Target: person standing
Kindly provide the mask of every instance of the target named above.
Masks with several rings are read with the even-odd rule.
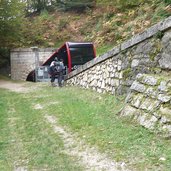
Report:
[[[63,86],[64,78],[64,70],[65,68],[62,57],[60,60],[60,69],[58,77],[58,83],[59,87],[62,87]]]
[[[58,62],[58,58],[56,56],[52,62],[51,61],[50,67],[54,66],[55,62]]]
[[[63,74],[64,68],[65,70],[64,64],[62,59],[60,59],[60,62],[56,56],[54,60],[54,61],[51,62],[50,67],[51,83],[52,86],[56,86],[55,83],[54,84],[56,77],[58,80],[58,86],[61,87],[62,87],[64,78],[63,79]]]
[[[51,84],[53,87],[56,86],[55,83],[55,79],[58,78],[58,74],[56,70],[57,63],[59,63],[58,59],[56,56],[53,61],[52,61],[50,65],[49,72],[51,80]]]

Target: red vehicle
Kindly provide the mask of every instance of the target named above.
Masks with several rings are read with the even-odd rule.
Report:
[[[96,57],[95,49],[93,43],[79,43],[71,42],[67,42],[55,52],[54,53],[43,65],[43,66],[50,65],[50,63],[55,59],[53,58],[58,57],[59,61],[62,58],[64,62],[64,65],[67,67],[68,73],[75,69],[80,65],[82,65],[87,62],[91,60]]]
[[[93,43],[89,42],[66,42],[65,44],[58,49],[44,62],[42,66],[49,66],[50,64],[54,59],[56,56],[59,60],[62,59],[63,59],[64,65],[66,68],[66,74],[67,74],[76,69],[81,65],[82,65],[96,57],[96,54],[95,49]],[[27,81],[35,81],[35,70],[28,75]]]

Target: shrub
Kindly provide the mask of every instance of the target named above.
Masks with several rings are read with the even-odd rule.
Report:
[[[171,0],[165,0],[163,1],[167,4],[171,4]]]
[[[63,31],[61,30],[63,29],[67,26],[68,22],[68,20],[64,18],[59,20],[59,24],[58,27],[59,31]]]
[[[2,68],[8,65],[9,65],[10,61],[10,53],[9,49],[5,48],[0,48],[0,68]]]
[[[62,9],[63,8],[65,10],[72,10],[80,12],[84,11],[87,7],[90,8],[91,8],[95,5],[95,1],[93,0],[85,0],[79,1],[81,0],[77,0],[71,1],[73,0],[67,0],[65,1],[59,0],[59,2],[58,2]]]
[[[117,0],[117,3],[121,8],[125,7],[130,8],[128,7],[132,7],[140,5],[140,4],[145,2],[145,0]]]

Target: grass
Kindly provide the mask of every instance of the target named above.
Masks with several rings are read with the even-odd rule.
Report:
[[[76,166],[74,160],[63,152],[64,148],[63,146],[63,142],[52,130],[49,126],[43,119],[42,113],[37,110],[33,110],[32,101],[31,95],[22,95],[5,91],[4,90],[0,90],[1,95],[0,100],[0,130],[1,134],[0,139],[0,170],[11,171],[15,168],[26,167],[30,170],[44,170],[42,169],[65,171],[69,171],[82,170],[80,166]]]
[[[6,80],[10,80],[10,78],[6,76],[2,75],[0,75],[0,79]]]
[[[90,90],[86,90],[75,87],[66,87],[59,89],[45,86],[41,89],[25,95],[23,94],[12,93],[4,90],[0,90],[1,95],[0,98],[0,132],[3,132],[0,136],[0,170],[11,170],[14,162],[19,166],[28,166],[30,170],[47,168],[50,170],[74,170],[79,171],[84,168],[77,165],[74,158],[72,158],[63,153],[64,147],[63,142],[53,131],[43,118],[45,114],[53,115],[57,117],[61,125],[66,126],[78,134],[80,138],[86,142],[91,146],[97,146],[101,152],[107,153],[109,156],[117,161],[124,161],[129,167],[139,171],[148,170],[163,170],[167,171],[171,170],[171,144],[170,140],[166,140],[151,133],[147,130],[127,120],[121,119],[117,114],[123,106],[123,101],[124,97],[117,97],[106,94],[99,94]],[[35,110],[34,107],[37,103],[43,106],[43,110]]]
[[[97,56],[102,55],[107,52],[107,51],[112,49],[114,46],[111,44],[107,44],[103,46],[101,46],[101,47],[96,49],[97,53],[96,51],[97,55]]]

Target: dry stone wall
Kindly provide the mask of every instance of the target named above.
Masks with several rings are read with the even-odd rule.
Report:
[[[130,92],[127,96],[126,101],[126,105],[122,111],[120,116],[125,116],[130,118],[136,121],[141,125],[147,128],[156,132],[160,132],[164,134],[166,136],[171,136],[171,74],[165,73],[164,73],[156,75],[138,74],[135,81],[133,83],[130,88]]]
[[[157,129],[169,133],[166,135],[171,135],[171,123],[169,117],[171,113],[170,91],[168,91],[170,88],[171,66],[171,16],[163,21],[153,26],[142,33],[139,34],[124,42],[103,55],[87,63],[76,70],[69,74],[66,81],[68,85],[77,85],[86,88],[90,88],[100,93],[108,92],[112,94],[127,94],[127,104],[121,113],[122,116],[132,116],[142,125],[152,130],[157,130],[152,128],[161,127]],[[167,91],[162,91],[165,85]],[[130,95],[133,98],[129,98]],[[161,77],[154,77],[159,76]]]
[[[11,56],[10,54],[11,60],[11,78],[14,80],[26,80],[28,75],[31,71],[35,69],[36,65],[35,58],[35,52],[33,52],[31,48],[17,48],[19,49],[15,49],[11,50]],[[54,51],[54,49],[50,48],[46,48],[48,49],[39,49],[39,65],[40,65],[44,62],[51,56]]]

